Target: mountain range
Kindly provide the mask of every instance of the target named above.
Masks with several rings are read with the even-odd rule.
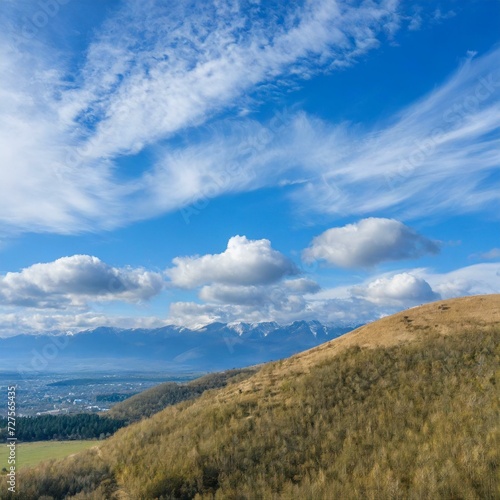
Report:
[[[297,321],[289,325],[283,326],[273,322],[249,323],[213,323],[198,329],[191,329],[172,325],[154,329],[125,329],[102,327],[73,334],[52,333],[36,335],[21,334],[16,336],[0,339],[0,351],[9,355],[5,357],[2,369],[29,375],[39,372],[84,371],[138,370],[142,371],[159,370],[174,372],[205,372],[247,366],[283,358],[333,339],[351,330],[351,328],[326,326],[316,321]]]

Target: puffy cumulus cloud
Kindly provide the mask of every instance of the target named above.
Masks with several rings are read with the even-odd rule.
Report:
[[[169,316],[172,323],[191,328],[198,328],[214,322],[221,322],[225,323],[233,321],[244,321],[248,316],[241,314],[241,308],[237,306],[206,304],[201,304],[193,302],[175,302],[170,305],[170,311]],[[256,321],[265,321],[262,316]]]
[[[140,268],[115,268],[103,262],[96,257],[85,255],[76,255],[68,257],[64,257],[52,262],[35,264],[18,272],[9,272],[0,278],[0,300],[3,306],[21,306],[39,308],[54,308],[58,309],[72,306],[81,307],[85,306],[87,301],[99,301],[120,300],[128,302],[137,302],[149,299],[161,292],[164,286],[164,280],[161,274],[153,272]]]
[[[279,252],[273,250],[268,240],[251,241],[241,235],[230,239],[226,251],[220,254],[173,259],[175,266],[167,271],[174,286],[194,289],[200,287],[199,298],[201,302],[175,302],[170,305],[170,318],[175,323],[190,326],[198,326],[217,321],[223,322],[240,321],[256,322],[261,321],[275,321],[279,323],[289,323],[296,320],[311,319],[342,324],[357,324],[395,311],[403,307],[439,298],[424,279],[405,273],[388,278],[383,276],[364,286],[353,287],[344,285],[342,294],[330,296],[313,280],[304,277],[283,279],[298,272],[295,266]],[[313,242],[318,249],[326,240],[336,251],[336,260],[347,264],[368,265],[390,258],[395,259],[418,255],[427,251],[437,251],[437,245],[416,233],[398,221],[387,219],[366,219],[358,223],[338,229],[338,240],[334,243],[335,230],[327,231]]]
[[[205,284],[240,285],[245,286],[269,284],[278,281],[288,275],[298,274],[298,269],[289,259],[279,252],[271,248],[271,243],[268,239],[254,240],[249,240],[244,236],[234,236],[228,240],[227,250],[220,254],[210,254],[199,257],[178,257],[173,260],[174,267],[166,271],[173,285],[183,288],[192,289]]]
[[[175,267],[166,271],[173,286],[191,289],[200,288],[198,295],[203,303],[187,302],[175,302],[170,305],[170,317],[175,323],[191,326],[197,326],[216,321],[227,322],[240,320],[257,322],[275,318],[286,321],[291,317],[299,318],[307,307],[305,295],[316,293],[320,288],[316,282],[306,278],[284,279],[296,275],[300,272],[292,261],[272,248],[269,239],[249,240],[244,236],[235,236],[229,240],[227,248],[223,253],[198,257],[180,257],[173,260]]]
[[[389,277],[382,277],[370,282],[365,286],[352,287],[352,295],[356,297],[363,298],[373,303],[385,306],[397,306],[408,307],[439,299],[441,298],[439,294],[433,291],[430,285],[424,279],[405,272]]]
[[[239,287],[221,286],[206,287],[200,297],[205,303],[185,302],[177,302],[170,305],[170,320],[174,323],[194,327],[202,326],[215,321],[225,322],[240,321],[248,322],[273,321],[283,324],[288,324],[297,320],[318,320],[326,324],[341,326],[353,326],[372,321],[407,308],[436,300],[468,295],[500,293],[500,263],[483,263],[440,274],[424,268],[418,268],[394,273],[375,276],[357,285],[344,285],[333,288],[319,290],[318,285],[304,278],[285,281],[277,284],[265,286]]]
[[[331,228],[313,239],[312,243],[302,254],[304,261],[309,263],[314,261],[321,260],[335,266],[347,268],[360,267],[370,267],[385,261],[390,261],[417,258],[427,253],[436,253],[440,250],[438,243],[420,235],[412,229],[397,220],[382,218],[366,218],[358,222],[341,227]]]

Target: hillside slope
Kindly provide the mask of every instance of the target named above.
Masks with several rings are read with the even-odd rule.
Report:
[[[107,412],[103,415],[118,420],[124,420],[129,423],[137,421],[143,418],[149,417],[167,407],[189,399],[197,398],[204,392],[208,390],[224,387],[229,384],[241,381],[249,377],[258,371],[257,367],[229,370],[206,375],[186,383],[181,384],[173,382],[166,382],[158,385],[133,396],[115,405]]]
[[[19,475],[21,498],[37,498],[45,494],[54,498],[98,498],[143,499],[166,498],[240,498],[327,499],[444,498],[489,499],[500,498],[499,478],[500,456],[499,437],[500,295],[493,295],[436,302],[395,315],[363,327],[333,341],[280,362],[269,363],[251,378],[168,408],[146,420],[124,429],[95,449],[65,461],[46,465]]]

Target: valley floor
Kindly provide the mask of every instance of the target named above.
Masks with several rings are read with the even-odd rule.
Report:
[[[51,459],[61,459],[78,452],[96,445],[99,442],[95,440],[77,440],[73,441],[46,441],[27,443],[21,443],[16,446],[16,469],[19,470],[28,467],[35,466],[44,461]],[[0,469],[7,468],[7,460],[9,451],[6,445],[0,448]]]

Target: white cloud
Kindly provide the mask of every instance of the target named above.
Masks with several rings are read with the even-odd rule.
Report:
[[[185,288],[194,288],[206,284],[214,283],[226,285],[259,285],[273,283],[288,275],[298,274],[297,268],[289,259],[279,252],[271,248],[271,243],[268,239],[254,240],[249,240],[244,236],[234,236],[228,240],[227,249],[222,253],[191,257],[178,257],[173,260],[174,267],[167,270],[167,274],[174,286]]]
[[[270,285],[250,286],[236,286],[216,284],[204,286],[200,291],[199,298],[204,301],[213,304],[232,304],[246,306],[271,306],[279,309],[284,304],[290,301],[296,301],[298,297],[305,295],[317,293],[321,288],[315,281],[304,278],[299,279],[287,280]]]
[[[285,324],[298,320],[312,319],[311,314],[307,314],[307,307],[303,298],[296,295],[290,295],[285,298],[285,300],[266,303],[262,305],[249,304],[216,304],[212,303],[200,304],[193,302],[179,302],[171,304],[169,318],[173,323],[189,326],[200,326],[217,321],[225,322],[240,321],[251,322],[274,321]]]
[[[433,21],[438,22],[442,21],[440,20],[445,20],[456,16],[456,12],[454,10],[450,10],[443,13],[441,9],[439,8],[438,8],[433,12],[432,17]]]
[[[377,218],[368,218],[355,223],[340,227],[330,229],[314,238],[310,246],[303,253],[304,262],[312,262],[316,260],[322,260],[331,265],[342,267],[370,267],[385,261],[391,261],[416,258],[428,253],[437,253],[439,249],[438,244],[418,234],[412,229],[400,222],[393,219]]]
[[[86,307],[88,301],[104,301],[117,300],[129,302],[137,302],[148,299],[160,293],[164,286],[164,279],[160,273],[151,272],[140,268],[116,268],[108,265],[96,257],[85,255],[76,255],[69,257],[64,257],[52,262],[36,264],[24,269],[20,272],[10,272],[0,277],[0,300],[3,306],[21,306],[37,308],[48,308],[63,309],[69,307]]]
[[[463,267],[444,273],[440,273],[428,268],[414,268],[398,270],[375,275],[359,283],[355,284],[322,289],[319,293],[315,295],[315,300],[323,301],[349,298],[353,296],[360,297],[369,295],[370,288],[376,292],[384,289],[388,290],[390,285],[396,290],[395,286],[405,288],[409,291],[415,286],[415,290],[419,289],[423,291],[428,290],[425,282],[429,285],[433,293],[437,294],[444,299],[470,295],[489,294],[495,294],[500,293],[500,262],[495,263],[484,263]],[[411,297],[411,294],[402,294],[406,296]]]
[[[287,297],[286,302],[278,303],[266,303],[264,307],[258,307],[230,304],[201,304],[193,302],[179,302],[171,304],[169,318],[173,323],[190,327],[199,327],[214,322],[232,322],[236,321],[251,322],[274,321],[281,324],[289,324],[295,321],[307,321],[318,320],[324,323],[339,326],[355,326],[381,317],[386,313],[379,306],[369,301],[352,297],[347,299],[333,299],[322,301],[309,301],[298,295]]]
[[[82,300],[100,301],[133,299],[122,289],[109,291],[101,275],[115,276],[114,272],[102,274],[93,267],[82,284],[74,290],[70,283],[75,270],[70,266],[59,266],[57,271],[53,269],[40,270],[22,279],[18,272],[13,282],[18,288],[18,301],[29,296],[38,309],[21,309],[4,304],[0,314],[0,335],[5,336],[21,332],[32,333],[56,330],[76,331],[101,326],[115,326],[123,328],[154,328],[173,323],[186,326],[197,327],[216,321],[228,322],[237,321],[258,322],[271,320],[285,325],[297,320],[315,320],[339,326],[351,326],[371,321],[406,308],[433,300],[488,293],[500,293],[500,263],[485,263],[462,268],[446,273],[436,273],[429,269],[418,268],[372,276],[363,282],[319,291],[316,283],[306,278],[284,280],[266,285],[230,285],[213,283],[200,289],[200,298],[204,303],[186,302],[171,303],[168,319],[151,316],[133,317],[96,311],[81,310]],[[126,270],[120,269],[121,280],[138,283],[133,271],[125,280]],[[150,287],[147,292],[136,290],[132,292],[137,299],[152,292]],[[59,309],[53,311],[46,308],[51,299]],[[40,290],[38,280],[46,281],[46,290]],[[102,264],[96,263],[99,270]]]
[[[307,297],[312,296],[320,290],[319,284],[309,278],[283,279],[288,276],[298,274],[298,270],[292,262],[278,252],[272,249],[269,240],[258,240],[254,241],[238,236],[230,239],[227,250],[221,254],[190,258],[178,258],[173,261],[178,266],[167,271],[175,285],[190,288],[201,287],[198,295],[203,303],[187,302],[175,302],[170,305],[169,318],[175,323],[191,326],[197,326],[216,321],[248,321],[252,322],[267,321],[289,322],[302,317],[308,308]]]
[[[170,305],[169,313],[169,317],[172,323],[190,328],[198,328],[214,322],[225,322],[238,321],[241,317],[246,317],[237,312],[239,308],[228,306],[215,306],[211,304],[200,304],[193,302],[175,302]],[[262,315],[257,321],[266,321]]]
[[[53,98],[52,93],[57,93],[60,75],[42,67],[36,55],[24,54],[17,48],[10,47],[2,43],[0,94],[2,105],[0,112],[0,163],[4,166],[0,170],[0,224],[6,229],[12,231],[16,230],[51,231],[66,233],[88,227],[89,221],[99,219],[103,212],[112,216],[113,210],[108,201],[114,190],[108,179],[108,164],[104,160],[98,165],[90,163],[72,169],[65,164],[67,154],[77,145],[69,130],[57,121],[50,104],[40,105]],[[104,194],[109,189],[109,195]]]
[[[431,301],[440,299],[440,295],[434,292],[429,284],[424,279],[414,276],[409,273],[400,273],[389,278],[383,277],[376,279],[365,286],[357,286],[352,288],[352,295],[386,307],[391,306],[409,307]]]
[[[320,290],[320,286],[314,281],[310,279],[304,278],[300,278],[292,280],[288,280],[283,283],[284,287],[291,292],[295,293],[304,294],[312,294],[316,293]]]
[[[416,31],[420,29],[422,25],[422,17],[417,13],[411,17],[408,27],[409,31]]]
[[[234,106],[236,100],[262,82],[274,81],[278,77],[301,77],[329,67],[350,65],[358,57],[378,44],[377,37],[389,22],[397,22],[397,1],[383,0],[378,3],[363,4],[353,7],[333,2],[313,1],[301,6],[280,4],[249,7],[223,2],[198,2],[195,7],[183,3],[166,6],[151,1],[138,10],[134,4],[128,4],[105,24],[103,31],[90,46],[86,63],[82,73],[84,79],[82,88],[68,94],[64,110],[66,116],[76,117],[91,114],[101,118],[91,142],[92,153],[99,156],[140,150],[145,145],[186,127],[201,123],[221,107]],[[281,16],[284,23],[276,24],[274,16]]]

